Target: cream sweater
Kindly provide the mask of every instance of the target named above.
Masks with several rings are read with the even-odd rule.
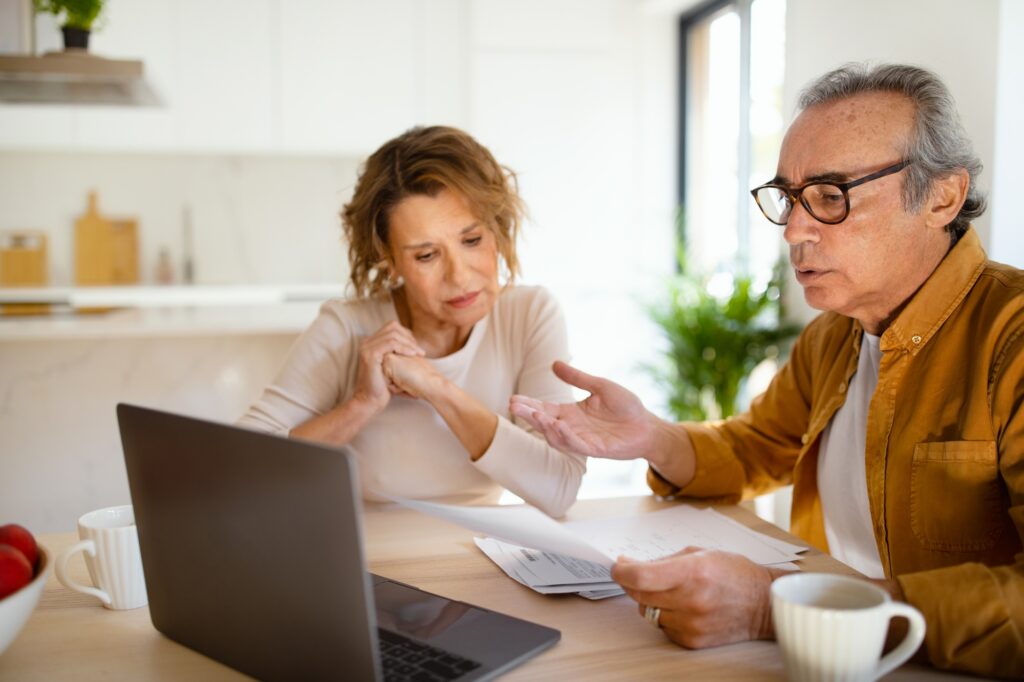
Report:
[[[397,396],[347,444],[357,459],[363,496],[370,500],[382,500],[382,495],[421,498],[461,496],[470,499],[496,501],[502,486],[552,516],[561,516],[574,501],[585,467],[585,458],[554,450],[543,439],[509,420],[508,400],[515,392],[551,402],[572,402],[571,389],[552,374],[551,365],[554,360],[569,360],[565,319],[558,305],[545,289],[537,287],[508,287],[501,293],[491,313],[474,326],[464,347],[451,355],[430,360],[440,372],[499,416],[498,428],[489,449],[475,463],[433,407],[425,401]],[[371,335],[397,317],[390,296],[369,299],[331,300],[322,305],[319,316],[294,344],[276,380],[238,422],[244,427],[281,434],[349,399],[355,389],[359,338]]]

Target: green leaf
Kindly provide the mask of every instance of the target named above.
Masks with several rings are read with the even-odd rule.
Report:
[[[50,13],[58,17],[63,15],[62,26],[69,28],[76,28],[84,30],[91,30],[94,23],[103,9],[106,0],[33,0],[33,5],[36,13]]]
[[[776,268],[772,279],[763,289],[756,287],[752,278],[744,273],[734,276],[731,292],[723,301],[716,298],[707,291],[708,278],[688,272],[684,250],[681,245],[677,253],[678,273],[667,281],[665,300],[649,308],[649,313],[661,330],[667,342],[664,363],[646,368],[666,390],[669,408],[677,420],[705,420],[711,416],[727,417],[735,414],[741,387],[752,370],[763,360],[783,356],[787,342],[799,332],[799,327],[781,323],[781,306],[782,268]],[[712,396],[717,415],[708,415],[708,395]]]

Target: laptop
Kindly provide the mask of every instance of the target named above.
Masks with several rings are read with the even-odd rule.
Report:
[[[121,403],[117,410],[153,625],[167,637],[253,677],[268,680],[344,679],[349,680],[489,680],[555,645],[560,631],[433,594],[369,573],[364,560],[360,497],[354,458],[343,448],[333,448]]]

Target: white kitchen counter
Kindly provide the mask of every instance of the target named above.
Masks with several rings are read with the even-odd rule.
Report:
[[[117,309],[104,313],[79,314],[71,313],[25,316],[0,316],[0,342],[56,340],[210,336],[241,335],[298,334],[310,325],[318,312],[321,303],[315,302],[254,305],[167,307]]]
[[[276,285],[202,285],[39,287],[0,287],[0,303],[47,304],[71,308],[112,307],[158,307],[191,306],[256,305],[299,302],[320,302],[329,298],[344,295],[344,286],[339,284],[280,284]]]
[[[0,304],[49,304],[53,312],[48,315],[0,315],[0,341],[131,338],[188,336],[296,334],[305,329],[315,317],[322,301],[344,294],[342,285],[223,285],[0,288]],[[82,309],[104,309],[112,309],[101,313],[83,313]]]
[[[0,519],[13,519],[38,532],[74,527],[74,519],[86,510],[130,502],[115,410],[117,403],[126,402],[229,423],[241,416],[275,376],[294,341],[318,314],[319,301],[296,303],[282,303],[119,308],[103,314],[57,314],[42,316],[0,316],[0,460],[5,467],[0,489]]]

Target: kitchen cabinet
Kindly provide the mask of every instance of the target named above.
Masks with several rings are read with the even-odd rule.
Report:
[[[175,109],[177,147],[191,151],[273,151],[273,121],[275,104],[273,93],[276,45],[276,18],[280,5],[291,4],[266,0],[177,0],[173,3],[175,12],[175,45],[176,81],[173,101],[168,103]]]
[[[398,131],[408,128],[419,119],[420,69],[417,52],[424,37],[417,34],[417,17],[423,9],[419,0],[397,0],[390,2],[368,3],[357,0],[310,2],[281,4],[280,49],[282,147],[286,150],[311,153],[348,152],[360,155],[375,148]]]
[[[177,118],[181,110],[177,87],[176,42],[180,33],[177,28],[175,7],[180,4],[172,0],[138,0],[131,2],[110,3],[106,10],[111,14],[102,20],[105,25],[91,39],[98,54],[114,58],[143,59],[146,79],[165,105],[156,107],[82,106],[51,106],[55,110],[71,110],[75,133],[71,149],[86,151],[130,152],[136,150],[168,151],[174,149],[178,141],[176,135]]]
[[[0,152],[4,149],[39,149],[52,150],[67,149],[75,145],[75,125],[73,112],[70,108],[47,105],[0,105]]]
[[[143,59],[148,83],[164,103],[158,107],[0,105],[0,150],[294,154],[364,156],[393,135],[419,123],[465,124],[466,28],[467,0],[391,0],[379,3],[348,0],[228,0],[212,3],[201,0],[137,0],[109,4],[107,19],[93,37],[92,50],[106,57]],[[54,25],[39,31],[56,31]]]
[[[49,330],[26,328],[23,334],[0,338],[0,446],[4,467],[0,518],[16,520],[35,530],[57,530],[68,527],[82,510],[130,502],[115,412],[117,402],[128,402],[229,423],[241,416],[276,374],[299,330],[315,316],[315,307],[303,306],[296,313],[258,307],[201,311],[123,311],[103,325],[85,320],[37,320]]]

